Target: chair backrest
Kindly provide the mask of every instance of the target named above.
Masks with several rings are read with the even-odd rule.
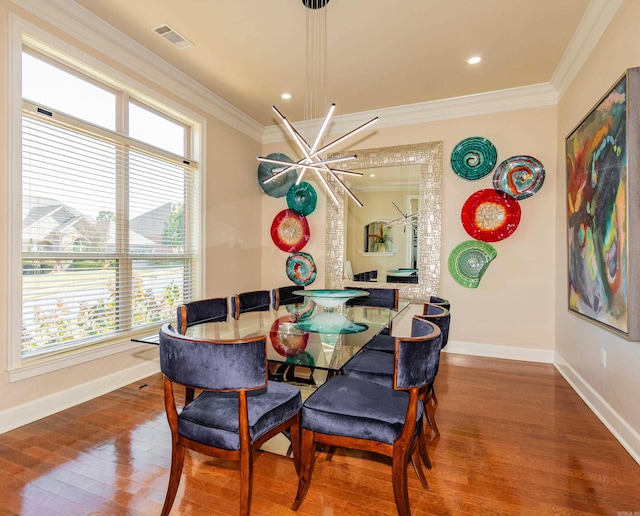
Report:
[[[228,299],[225,297],[221,298],[216,298],[194,301],[181,305],[177,307],[177,332],[185,334],[188,327],[198,324],[209,322],[226,322],[228,314]]]
[[[394,389],[401,390],[408,390],[428,385],[434,380],[438,370],[441,345],[441,333],[439,328],[429,321],[415,316],[412,320],[412,326],[411,337],[396,337],[396,345],[394,375]]]
[[[305,299],[303,296],[293,294],[294,291],[303,290],[303,286],[292,285],[294,286],[281,287],[272,290],[272,295],[271,297],[273,309],[276,310],[281,306],[290,304],[303,303]]]
[[[164,324],[160,331],[159,342],[160,368],[165,377],[172,381],[183,385],[210,390],[253,390],[265,387],[267,383],[267,360],[266,337],[262,336],[251,339],[246,339],[218,341],[189,338],[176,332],[170,324]]]
[[[244,292],[231,297],[231,307],[232,317],[237,320],[242,312],[269,311],[271,306],[270,297],[270,292],[267,290],[257,290],[259,291]]]
[[[450,301],[441,297],[431,295],[429,300],[428,303],[430,304],[443,306],[445,308],[450,311]]]
[[[442,345],[443,349],[447,345],[450,325],[450,314],[449,310],[440,305],[425,303],[423,309],[423,314],[421,317],[431,321],[439,327],[442,333]]]
[[[350,289],[359,290],[363,290],[369,292],[369,296],[364,296],[350,299],[345,303],[349,306],[374,306],[388,308],[395,310],[398,308],[398,289],[392,288],[373,288],[353,287],[349,287]]]

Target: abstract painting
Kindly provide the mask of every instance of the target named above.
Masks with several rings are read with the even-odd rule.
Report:
[[[568,298],[569,310],[632,340],[638,340],[640,333],[638,311],[638,243],[638,209],[636,205],[638,198],[638,149],[640,142],[638,135],[638,105],[640,98],[640,68],[632,68],[626,72],[568,136],[566,140],[568,258]]]

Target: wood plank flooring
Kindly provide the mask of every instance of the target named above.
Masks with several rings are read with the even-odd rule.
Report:
[[[551,365],[444,354],[436,386],[439,405],[436,418],[442,435],[429,446],[434,469],[426,473],[430,489],[423,490],[413,472],[409,471],[409,494],[413,515],[591,515],[640,516],[640,468]],[[160,513],[167,485],[170,460],[169,430],[164,416],[160,374],[0,436],[0,515],[154,515]],[[252,515],[381,515],[396,514],[391,485],[391,469],[387,459],[340,449],[330,462],[320,452],[308,495],[297,514],[289,509],[298,483],[290,458],[261,451],[255,461]],[[189,454],[172,515],[225,515],[238,513],[239,472],[237,464]]]

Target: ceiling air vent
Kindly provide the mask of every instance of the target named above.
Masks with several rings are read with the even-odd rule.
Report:
[[[176,31],[176,30],[168,25],[164,24],[153,28],[153,31],[170,42],[177,48],[181,49],[193,46],[194,44]]]

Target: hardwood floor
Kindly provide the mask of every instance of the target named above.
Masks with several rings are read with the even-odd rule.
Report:
[[[427,472],[429,490],[422,489],[415,475],[409,470],[409,497],[414,515],[640,515],[640,468],[551,365],[444,354],[436,386],[439,405],[436,415],[442,437],[429,445],[433,469]],[[164,414],[160,374],[0,436],[0,515],[159,515],[167,485],[170,459],[169,431]],[[298,513],[289,510],[298,486],[291,459],[262,451],[255,461],[252,515],[351,515],[395,514],[389,460],[361,453],[338,450],[329,463],[322,453],[318,456],[309,492]],[[191,454],[187,460],[172,515],[224,515],[238,513],[239,473],[237,464]]]

